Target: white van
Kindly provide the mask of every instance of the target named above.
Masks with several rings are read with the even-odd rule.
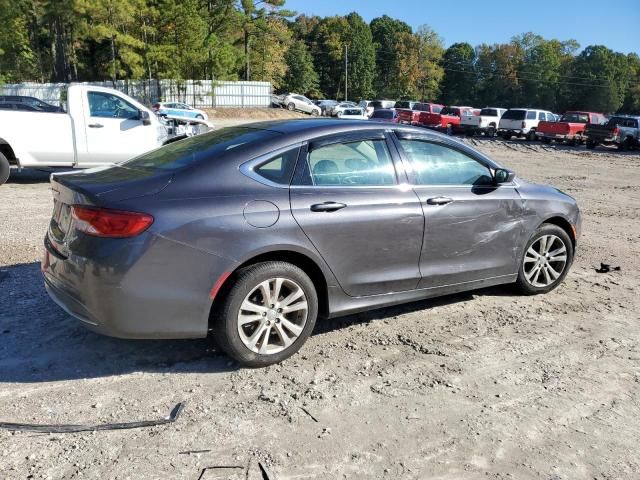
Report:
[[[499,123],[498,132],[506,141],[513,136],[524,137],[528,140],[535,140],[537,126],[540,121],[555,121],[555,115],[549,111],[534,109],[519,108],[515,109],[510,109],[502,115]]]

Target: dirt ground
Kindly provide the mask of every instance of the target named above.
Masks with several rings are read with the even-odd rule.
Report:
[[[163,418],[178,401],[186,405],[177,423],[144,429],[70,434],[35,434],[0,430],[0,478],[190,479],[197,480],[205,467],[238,465],[236,469],[206,469],[201,479],[261,479],[257,461],[262,461],[277,479],[640,479],[640,153],[546,147],[535,143],[476,140],[478,147],[528,180],[553,184],[577,198],[583,214],[583,233],[573,268],[563,285],[547,296],[521,297],[505,286],[322,322],[301,352],[282,364],[259,370],[243,370],[224,356],[208,351],[206,341],[124,341],[90,334],[49,300],[43,287],[38,264],[52,203],[45,172],[24,172],[0,188],[0,422],[94,424]],[[620,272],[595,273],[601,261],[622,267]]]

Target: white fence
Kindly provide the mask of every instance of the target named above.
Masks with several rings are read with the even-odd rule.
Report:
[[[272,86],[270,82],[220,81],[198,80],[119,80],[114,85],[111,81],[103,82],[86,82],[82,84],[114,88],[130,96],[143,103],[150,105],[158,101],[169,102],[183,102],[197,108],[238,107],[269,107],[271,103]],[[52,104],[57,105],[64,103],[66,97],[65,92],[68,84],[62,83],[22,83],[0,85],[0,95],[18,95],[35,97]]]

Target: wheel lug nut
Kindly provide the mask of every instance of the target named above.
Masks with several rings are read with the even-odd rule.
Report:
[[[274,308],[274,304],[272,304],[271,303],[270,308]]]
[[[276,311],[279,313],[283,313],[281,312],[283,311],[282,308],[280,308]]]
[[[266,312],[262,312],[262,316],[264,317],[268,314]]]

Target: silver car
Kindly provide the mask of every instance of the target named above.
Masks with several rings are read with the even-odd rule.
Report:
[[[104,334],[126,338],[191,338],[211,336],[225,352],[246,366],[263,366],[284,360],[299,349],[311,333],[318,318],[336,317],[375,308],[495,285],[515,283],[524,294],[547,293],[563,281],[572,263],[582,221],[574,199],[555,188],[528,183],[481,153],[448,136],[408,126],[370,122],[317,119],[266,122],[224,129],[179,141],[116,166],[50,176],[55,208],[46,237],[42,268],[45,284],[52,299],[87,327]]]
[[[310,99],[302,95],[294,94],[293,93],[285,96],[283,102],[287,109],[291,111],[299,111],[310,114],[314,116],[319,116],[321,113],[321,108],[313,103]]]

